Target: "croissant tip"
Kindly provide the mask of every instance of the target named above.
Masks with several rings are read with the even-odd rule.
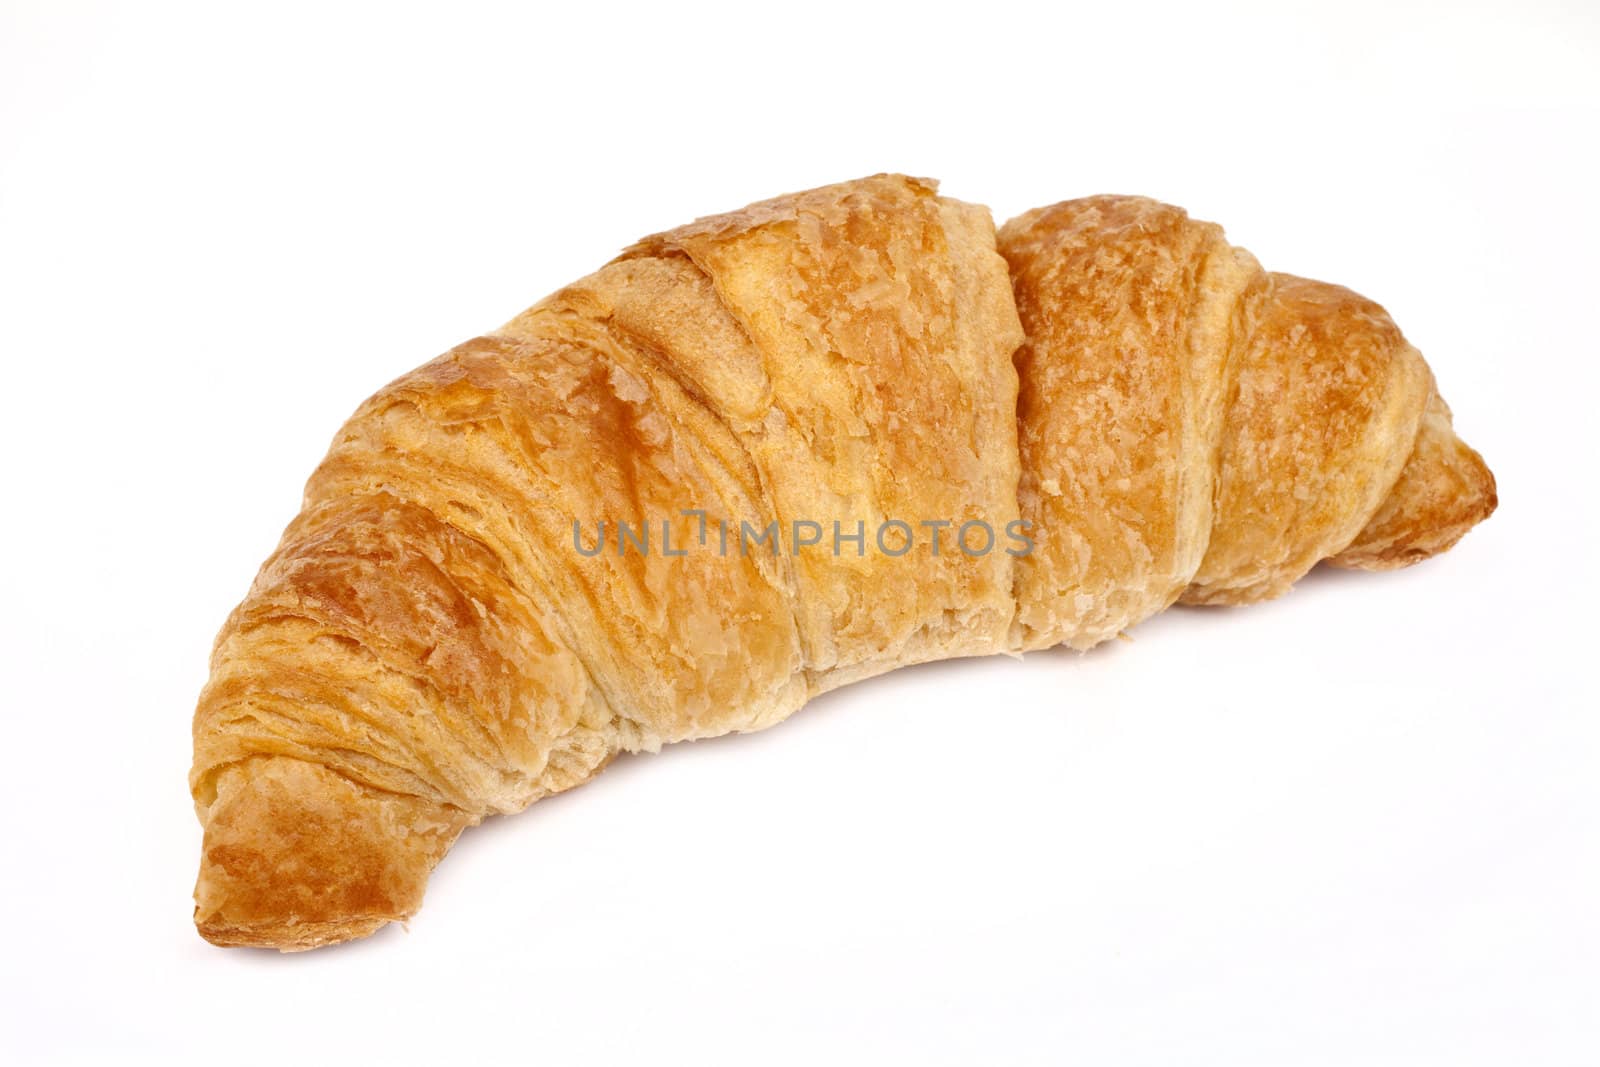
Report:
[[[1389,570],[1410,566],[1449,550],[1471,529],[1491,516],[1499,507],[1497,480],[1479,453],[1462,441],[1446,422],[1426,429],[1417,449],[1384,507],[1350,547],[1329,561],[1333,565],[1370,570]]]
[[[302,950],[368,936],[390,922],[407,920],[420,906],[428,875],[464,823],[445,817],[433,802],[373,790],[317,765],[286,757],[269,757],[230,768],[219,777],[216,799],[205,812],[205,836],[193,918],[199,934],[212,944]]]

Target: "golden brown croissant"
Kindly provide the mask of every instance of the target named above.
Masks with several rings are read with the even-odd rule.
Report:
[[[1265,272],[1216,227],[1144,198],[1094,197],[1030,212],[996,232],[986,209],[937,196],[931,182],[883,175],[768,201],[643,240],[596,273],[377,392],[344,426],[307,486],[303,508],[220,633],[194,722],[193,794],[205,833],[194,920],[212,942],[300,949],[365,935],[418,909],[428,874],[463,828],[586,781],[619,752],[770,726],[824,690],[918,661],[1069,645],[1085,650],[1178,600],[1235,605],[1279,595],[1320,560],[1368,569],[1401,566],[1444,550],[1495,508],[1494,479],[1456,435],[1428,368],[1380,307],[1342,288]]]

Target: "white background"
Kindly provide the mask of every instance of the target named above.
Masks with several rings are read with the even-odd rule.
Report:
[[[19,1063],[149,1056],[168,1062],[1074,1062],[1097,1064],[1592,1064],[1600,1061],[1600,707],[1594,673],[1600,21],[1593,3],[1221,5],[834,5],[582,5],[99,4],[5,0],[0,6],[0,633],[4,759],[0,1060]],[[1284,601],[1240,611],[1174,610],[1096,652],[929,666],[833,693],[776,730],[622,760],[591,786],[468,833],[436,874],[419,918],[360,944],[298,956],[208,947],[189,923],[200,834],[186,790],[190,715],[214,632],[297,507],[300,487],[342,419],[375,387],[597,266],[637,236],[758,198],[889,168],[932,177],[998,215],[1093,192],[1147,192],[1221,222],[1268,266],[1345,283],[1383,302],[1431,361],[1462,430],[1499,475],[1502,510],[1446,557],[1395,575],[1316,573]]]

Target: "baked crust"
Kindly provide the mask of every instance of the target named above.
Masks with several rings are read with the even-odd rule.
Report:
[[[295,950],[363,936],[418,909],[429,873],[463,828],[586,781],[618,753],[776,724],[822,690],[922,660],[1099,643],[1177,600],[1238,604],[1277,595],[1320,560],[1372,569],[1402,565],[1447,548],[1495,507],[1493,476],[1456,436],[1426,366],[1378,306],[1335,286],[1265,272],[1216,227],[1144,198],[1097,197],[1030,212],[996,233],[986,209],[940,197],[930,181],[884,174],[759,203],[644,239],[597,272],[380,390],[349,419],[308,484],[303,508],[220,633],[195,718],[191,788],[205,833],[194,920],[209,941]],[[847,536],[805,551],[796,523]],[[983,553],[954,540],[967,525],[992,531]],[[776,552],[740,538],[776,524]],[[910,538],[876,539],[890,520],[905,522]],[[1033,552],[1004,536],[1027,522]]]

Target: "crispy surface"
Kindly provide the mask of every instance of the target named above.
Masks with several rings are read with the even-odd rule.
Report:
[[[1278,594],[1320,559],[1367,568],[1399,566],[1447,548],[1494,507],[1493,476],[1455,435],[1425,365],[1378,306],[1338,287],[1263,272],[1215,226],[1143,198],[1099,197],[1030,212],[996,234],[986,209],[939,197],[932,182],[885,174],[764,202],[645,239],[594,274],[380,390],[347,422],[307,486],[304,507],[219,635],[195,718],[191,786],[205,834],[194,918],[213,942],[299,949],[364,935],[416,912],[430,871],[463,828],[586,781],[618,753],[775,724],[825,689],[920,660],[1101,642],[1176,600],[1237,604]],[[1033,553],[961,551],[956,531],[979,521],[1000,536],[1017,520],[1032,522]],[[814,523],[821,544],[797,546],[797,523]],[[874,537],[885,520],[904,521],[910,536]]]
[[[1413,446],[1432,383],[1426,365],[1379,306],[1341,287],[1272,273],[1264,278],[1264,297],[1255,308],[1235,367],[1223,438],[1216,518],[1207,552],[1183,599],[1196,603],[1245,603],[1279,596],[1318,562],[1347,547],[1394,486]]]
[[[1416,444],[1395,487],[1352,544],[1327,560],[1331,565],[1371,570],[1388,570],[1407,566],[1449,549],[1475,525],[1488,517],[1498,506],[1495,479],[1479,454],[1455,436],[1450,410],[1435,389],[1429,396]]]
[[[1018,353],[1022,512],[1041,529],[1039,550],[1019,563],[1019,641],[1026,649],[1059,643],[1087,649],[1177,600],[1207,604],[1242,604],[1279,596],[1321,560],[1369,569],[1413,562],[1447,548],[1495,508],[1494,481],[1476,453],[1456,439],[1427,367],[1380,306],[1342,287],[1261,270],[1247,253],[1227,245],[1218,227],[1189,219],[1182,210],[1141,198],[1096,196],[1030,212],[1001,228],[998,245],[1009,264],[1027,341]]]
[[[1258,271],[1254,259],[1231,248],[1216,225],[1194,222],[1180,209],[1137,197],[1098,197],[1031,212],[1005,225],[998,247],[1010,265],[1017,304],[1028,338],[1016,357],[1021,383],[1017,422],[1022,464],[1021,509],[1038,531],[1038,549],[1018,563],[1019,641],[1023,648],[1091,647],[1165,607],[1189,585],[1210,538],[1227,372],[1241,334],[1240,305]]]
[[[707,274],[722,305],[737,323],[768,386],[770,402],[738,427],[757,464],[767,475],[776,517],[785,528],[802,519],[851,532],[860,521],[872,532],[885,520],[984,521],[999,530],[1016,518],[1015,374],[1009,361],[1022,336],[986,210],[937,198],[932,183],[882,176],[758,204],[641,241],[626,256],[684,255]],[[797,619],[815,683],[820,689],[922,659],[995,652],[1004,649],[1012,616],[1011,557],[995,551],[975,558],[948,549],[935,557],[929,550],[863,560],[852,551],[802,553],[794,559]]]
[[[385,923],[410,916],[420,904],[428,875],[467,822],[459,812],[413,796],[372,792],[322,767],[298,759],[263,757],[234,765],[219,776],[216,798],[208,808],[202,863],[205,873],[196,890],[196,924],[202,935],[216,943],[300,950],[370,934]]]

